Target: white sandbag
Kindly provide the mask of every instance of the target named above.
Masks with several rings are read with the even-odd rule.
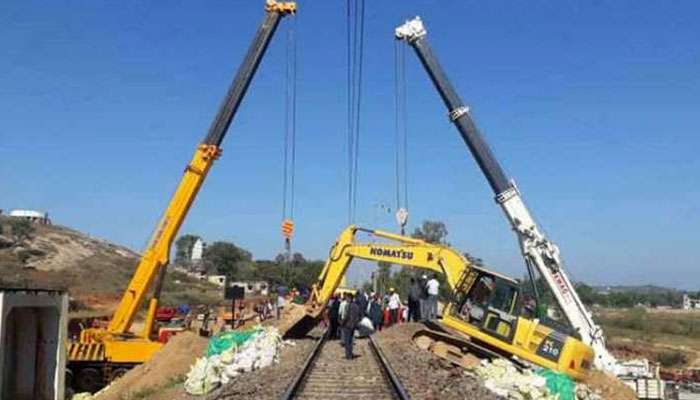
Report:
[[[546,379],[528,370],[522,372],[518,371],[512,363],[503,359],[496,359],[491,362],[487,360],[482,360],[481,365],[477,367],[476,372],[484,381],[484,386],[494,393],[507,399],[546,400],[555,400],[559,397],[550,393],[546,386]]]
[[[372,331],[376,330],[375,329],[371,321],[368,317],[363,317],[359,324],[359,325],[368,329]]]
[[[217,356],[213,356],[208,358],[205,357],[199,358],[191,368],[184,385],[186,392],[192,395],[203,395],[213,390],[221,385],[220,370],[220,358]]]
[[[205,394],[222,384],[226,384],[233,378],[254,370],[267,367],[278,362],[279,349],[292,342],[283,341],[277,329],[272,327],[268,327],[256,333],[247,341],[243,345],[226,350],[220,354],[207,358],[198,359],[188,375],[185,384],[185,388],[188,393],[195,395]]]

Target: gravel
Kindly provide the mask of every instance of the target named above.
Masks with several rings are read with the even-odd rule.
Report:
[[[407,323],[393,326],[376,334],[374,338],[408,392],[412,399],[439,400],[473,399],[496,400],[501,398],[488,390],[476,378],[466,375],[463,368],[455,366],[449,362],[438,357],[427,351],[421,350],[413,344],[412,339],[414,332],[425,327],[421,324],[413,323]]]

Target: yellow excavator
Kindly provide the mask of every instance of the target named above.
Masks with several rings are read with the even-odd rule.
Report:
[[[429,328],[415,334],[432,342],[431,349],[440,348],[449,350],[440,355],[459,363],[459,359],[469,352],[477,353],[489,357],[506,357],[520,364],[532,364],[564,373],[579,381],[589,373],[594,355],[593,349],[576,338],[546,326],[534,317],[534,310],[527,308],[528,302],[523,299],[518,281],[473,265],[461,254],[450,247],[429,243],[422,240],[377,230],[370,230],[351,225],[342,232],[335,243],[305,306],[305,315],[287,331],[287,336],[297,336],[306,333],[318,319],[343,278],[348,267],[355,258],[430,270],[443,275],[452,293],[452,298],[444,307],[441,320],[428,322]],[[369,234],[383,242],[359,243],[356,239],[358,232]],[[435,342],[443,345],[436,347]]]
[[[213,163],[221,153],[221,144],[282,17],[296,13],[296,3],[267,0],[265,7],[265,15],[204,140],[197,148],[192,159],[185,169],[184,174],[161,219],[112,318],[106,328],[89,328],[81,331],[79,341],[68,343],[68,371],[72,386],[77,390],[94,392],[131,368],[148,360],[163,344],[152,338],[155,316],[158,306],[159,296],[173,241]],[[147,292],[153,286],[153,292],[149,302],[143,329],[137,334],[129,332],[136,314],[143,305]]]

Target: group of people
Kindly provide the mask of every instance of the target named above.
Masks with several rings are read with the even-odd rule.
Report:
[[[377,293],[369,293],[359,290],[355,293],[346,293],[342,295],[335,295],[330,299],[327,310],[327,317],[330,339],[340,339],[342,344],[345,348],[345,356],[348,360],[353,358],[353,342],[356,329],[366,330],[367,335],[402,321],[419,321],[437,318],[437,303],[439,288],[439,282],[434,275],[429,279],[425,274],[419,279],[411,278],[411,285],[409,289],[407,311],[399,295],[394,288],[390,288],[387,294],[383,296]],[[363,324],[364,320],[370,323]]]
[[[438,297],[440,284],[435,273],[429,278],[425,273],[418,279],[411,277],[408,298],[408,310],[407,321],[419,321],[436,319],[438,315]]]

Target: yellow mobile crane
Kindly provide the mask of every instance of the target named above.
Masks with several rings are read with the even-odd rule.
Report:
[[[134,366],[146,361],[163,345],[151,338],[162,283],[173,241],[210,168],[221,153],[221,144],[226,133],[282,17],[296,13],[296,3],[267,0],[265,8],[266,14],[259,28],[204,140],[197,148],[192,159],[185,169],[184,174],[163,215],[107,328],[91,328],[81,331],[79,341],[68,343],[68,367],[77,389],[93,392]],[[153,294],[148,303],[148,309],[143,329],[139,334],[130,333],[130,327],[148,292],[153,285]]]
[[[443,274],[452,293],[452,299],[444,309],[441,321],[430,323],[437,328],[418,332],[434,341],[439,341],[460,352],[465,349],[492,356],[516,357],[520,360],[564,373],[576,379],[583,379],[591,368],[594,356],[593,349],[579,340],[542,324],[530,316],[522,298],[518,282],[512,279],[473,265],[461,254],[450,247],[428,243],[422,240],[376,230],[370,230],[351,225],[342,232],[334,245],[306,304],[305,316],[287,332],[292,335],[304,333],[318,319],[343,278],[348,267],[355,258],[376,261],[383,261],[403,266],[426,269]],[[358,243],[355,236],[359,232],[365,232],[385,241],[381,243]]]

